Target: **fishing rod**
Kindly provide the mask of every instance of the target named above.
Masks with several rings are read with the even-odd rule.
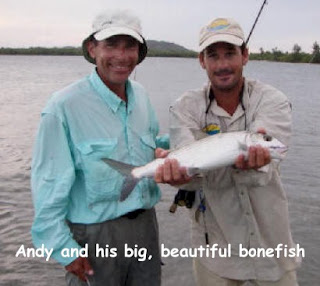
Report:
[[[264,0],[264,1],[260,9],[253,25],[246,41],[246,45],[248,44],[249,40],[254,29],[259,18],[262,11],[264,7],[267,3],[267,0]]]

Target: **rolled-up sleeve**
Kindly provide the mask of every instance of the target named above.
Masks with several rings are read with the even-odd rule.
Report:
[[[73,161],[68,141],[68,133],[62,121],[55,115],[45,112],[42,116],[35,144],[32,165],[32,174],[31,183],[34,207],[35,211],[34,220],[31,231],[33,242],[36,247],[41,247],[42,243],[48,249],[53,249],[52,257],[63,265],[67,265],[72,262],[75,258],[63,257],[60,251],[65,248],[80,248],[80,246],[73,240],[65,220],[69,201],[69,194],[75,178],[75,173]]]

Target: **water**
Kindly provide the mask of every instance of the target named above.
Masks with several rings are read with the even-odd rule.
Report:
[[[43,286],[51,284],[48,280],[59,286],[64,285],[63,268],[53,261],[45,262],[44,259],[15,257],[15,253],[22,244],[32,248],[30,233],[33,211],[29,183],[32,146],[41,110],[53,91],[57,90],[89,73],[93,67],[80,57],[40,56],[0,56],[0,77],[1,81],[0,92],[0,160],[1,164],[0,175],[0,285],[11,286]],[[245,74],[273,85],[287,94],[293,105],[293,134],[290,151],[287,158],[282,165],[282,178],[288,195],[290,216],[294,240],[306,249],[306,257],[298,274],[300,286],[312,286],[319,285],[320,277],[320,196],[319,192],[320,178],[319,172],[320,166],[320,65],[250,62],[245,69]],[[148,90],[160,121],[162,134],[168,131],[168,109],[171,103],[186,90],[200,87],[206,82],[206,76],[195,59],[157,58],[147,58],[137,70],[135,76]],[[169,247],[190,247],[188,213],[181,207],[174,216],[167,211],[175,193],[170,187],[162,187],[163,197],[157,208],[162,243]],[[179,285],[190,286],[194,285],[191,260],[186,258],[165,258],[163,270],[163,286]]]

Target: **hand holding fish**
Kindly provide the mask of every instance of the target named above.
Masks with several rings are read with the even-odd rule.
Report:
[[[247,170],[250,169],[258,169],[270,163],[271,159],[269,150],[258,145],[259,146],[250,146],[248,152],[248,156],[247,160],[243,154],[239,155],[235,163],[235,167],[239,169]]]
[[[184,168],[180,167],[178,161],[175,159],[166,159],[163,164],[158,167],[155,172],[154,177],[155,182],[160,183],[167,183],[171,185],[181,185],[190,182],[191,178],[187,175],[187,171],[186,168]],[[166,158],[169,153],[169,151],[160,148],[156,148],[155,154],[156,158]]]
[[[235,167],[239,169],[247,170],[250,169],[258,169],[270,163],[271,162],[271,158],[269,150],[267,148],[263,148],[260,144],[255,146],[250,146],[248,151],[248,155],[247,160],[243,154],[239,155],[235,163]],[[257,133],[263,134],[267,134],[266,130],[263,128],[258,128]]]

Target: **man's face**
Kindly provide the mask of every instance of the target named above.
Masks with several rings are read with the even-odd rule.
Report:
[[[120,86],[124,85],[132,71],[133,71],[138,62],[139,46],[138,41],[131,37],[126,35],[117,35],[102,41],[92,41],[88,43],[88,49],[90,56],[96,60],[96,64],[98,73],[106,85],[110,87],[116,86]]]
[[[202,67],[206,70],[210,81],[213,88],[220,91],[231,91],[239,86],[242,82],[242,76],[243,66],[247,63],[248,59],[248,51],[246,48],[242,54],[242,52],[240,47],[228,43],[220,42],[211,45],[202,52],[199,56],[200,63]]]

